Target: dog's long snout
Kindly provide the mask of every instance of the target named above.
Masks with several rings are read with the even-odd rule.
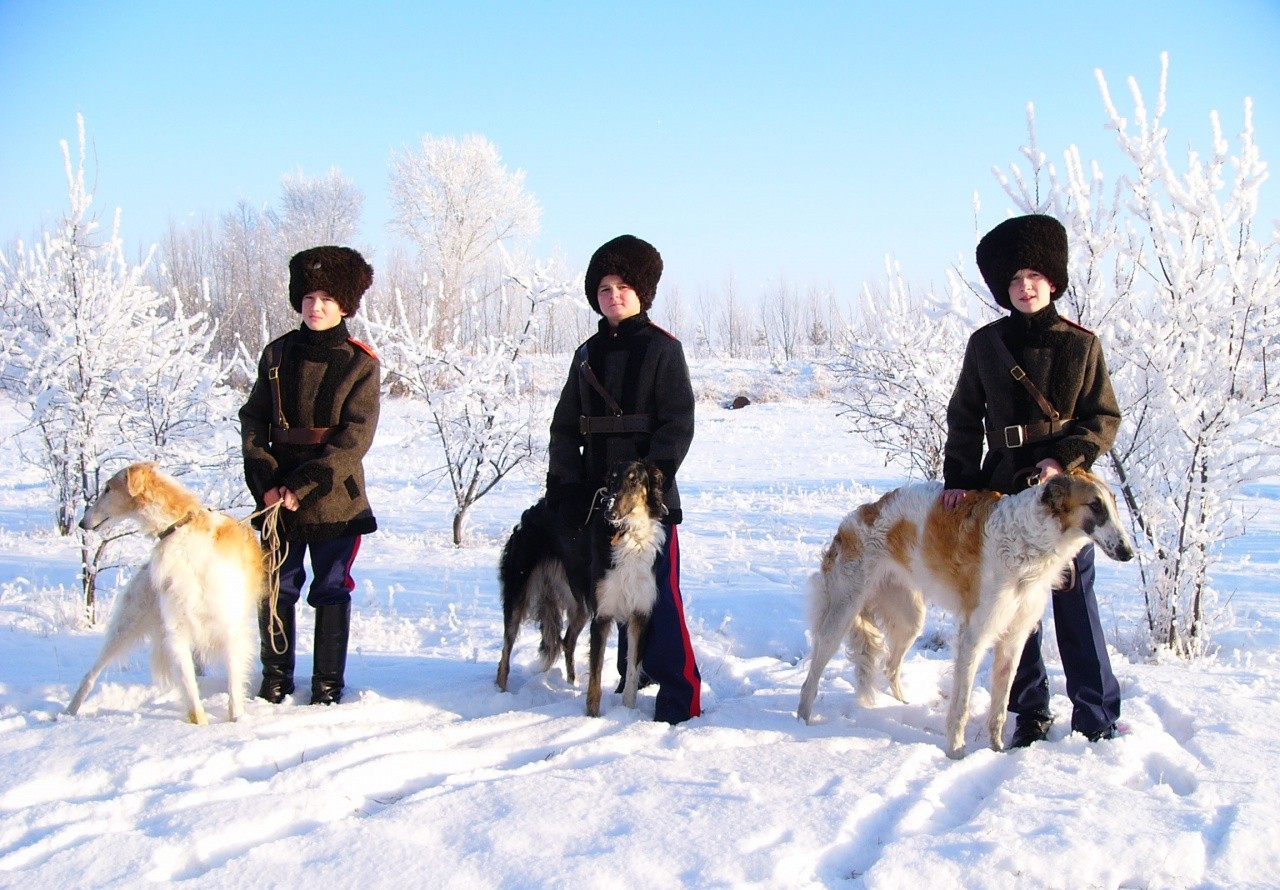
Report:
[[[1134,558],[1135,553],[1131,544],[1126,537],[1122,536],[1113,546],[1113,548],[1107,551],[1109,557],[1119,562],[1126,562],[1130,561]]]
[[[1118,517],[1112,516],[1106,524],[1098,529],[1098,533],[1091,536],[1108,557],[1118,562],[1129,562],[1135,557],[1135,551],[1129,536],[1123,526],[1118,523]]]

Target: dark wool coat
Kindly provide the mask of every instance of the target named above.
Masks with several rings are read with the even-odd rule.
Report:
[[[1098,339],[1093,333],[1060,317],[1053,304],[1029,317],[1017,311],[974,332],[967,345],[962,369],[947,410],[948,435],[944,451],[945,488],[982,489],[1013,493],[1026,487],[1023,478],[1042,459],[1055,458],[1065,469],[1088,468],[1113,445],[1121,417]],[[1035,386],[1063,416],[1074,418],[1074,423],[1055,439],[1028,444],[1016,449],[990,448],[983,458],[984,428],[1001,431],[1008,425],[1038,423],[1047,419],[1033,397],[1016,381],[988,339],[991,328],[996,331]]]
[[[693,440],[695,401],[682,346],[672,335],[652,324],[645,312],[623,320],[615,330],[602,318],[598,332],[586,341],[588,360],[597,378],[626,414],[651,414],[652,432],[582,435],[579,416],[602,417],[611,415],[602,396],[582,377],[575,359],[554,412],[550,432],[547,498],[556,507],[568,504],[585,519],[592,493],[603,485],[609,469],[615,462],[646,458],[655,462],[665,475],[665,499],[672,523],[679,523],[682,517],[676,474]]]
[[[296,512],[281,510],[283,538],[295,542],[315,542],[374,532],[378,526],[367,498],[362,459],[372,444],[379,415],[380,379],[379,362],[368,348],[350,339],[345,321],[326,331],[314,332],[304,325],[274,341],[285,345],[279,377],[283,410],[290,427],[337,427],[335,434],[321,446],[269,444],[274,411],[269,374],[272,346],[263,351],[253,389],[240,412],[245,479],[260,510],[265,490],[283,485],[295,494],[301,504]]]

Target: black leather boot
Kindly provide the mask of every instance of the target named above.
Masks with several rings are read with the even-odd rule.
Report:
[[[314,655],[311,704],[336,704],[340,702],[344,687],[344,675],[349,635],[351,603],[316,606]]]
[[[295,643],[295,607],[291,604],[276,603],[278,623],[272,628],[269,602],[263,602],[259,608],[260,652],[263,677],[258,697],[277,705],[294,691]]]
[[[1017,718],[1013,737],[1011,743],[1011,748],[1023,748],[1028,747],[1034,743],[1046,739],[1052,725],[1052,716],[1045,714],[1020,714]]]

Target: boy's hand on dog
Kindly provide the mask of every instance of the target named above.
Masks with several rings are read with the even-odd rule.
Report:
[[[1047,458],[1038,462],[1036,466],[1039,471],[1038,480],[1031,478],[1027,484],[1043,483],[1053,476],[1062,474],[1064,471],[1061,465],[1056,459]],[[947,489],[942,492],[941,499],[944,507],[950,509],[961,503],[967,495],[967,490],[961,489]]]
[[[1049,458],[1039,461],[1036,466],[1040,469],[1039,481],[1043,483],[1053,476],[1062,474],[1064,470],[1061,465],[1056,459]]]
[[[299,502],[295,494],[287,488],[283,486],[279,486],[273,489],[269,489],[263,493],[264,506],[270,507],[278,501],[282,501],[282,506],[286,509],[292,511],[297,511],[299,507]]]

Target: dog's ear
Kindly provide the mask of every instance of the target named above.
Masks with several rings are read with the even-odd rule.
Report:
[[[646,470],[649,474],[651,486],[656,487],[660,492],[665,486],[665,475],[658,465],[652,461],[646,461]]]
[[[136,497],[148,488],[155,474],[156,465],[152,462],[141,462],[129,466],[126,470],[126,490],[131,497]]]
[[[1051,477],[1041,485],[1041,500],[1052,513],[1061,515],[1069,511],[1073,481],[1071,475],[1062,474]]]
[[[648,509],[651,516],[666,516],[668,512],[663,495],[665,480],[663,472],[653,462],[647,462],[646,466],[649,478],[647,495]]]

